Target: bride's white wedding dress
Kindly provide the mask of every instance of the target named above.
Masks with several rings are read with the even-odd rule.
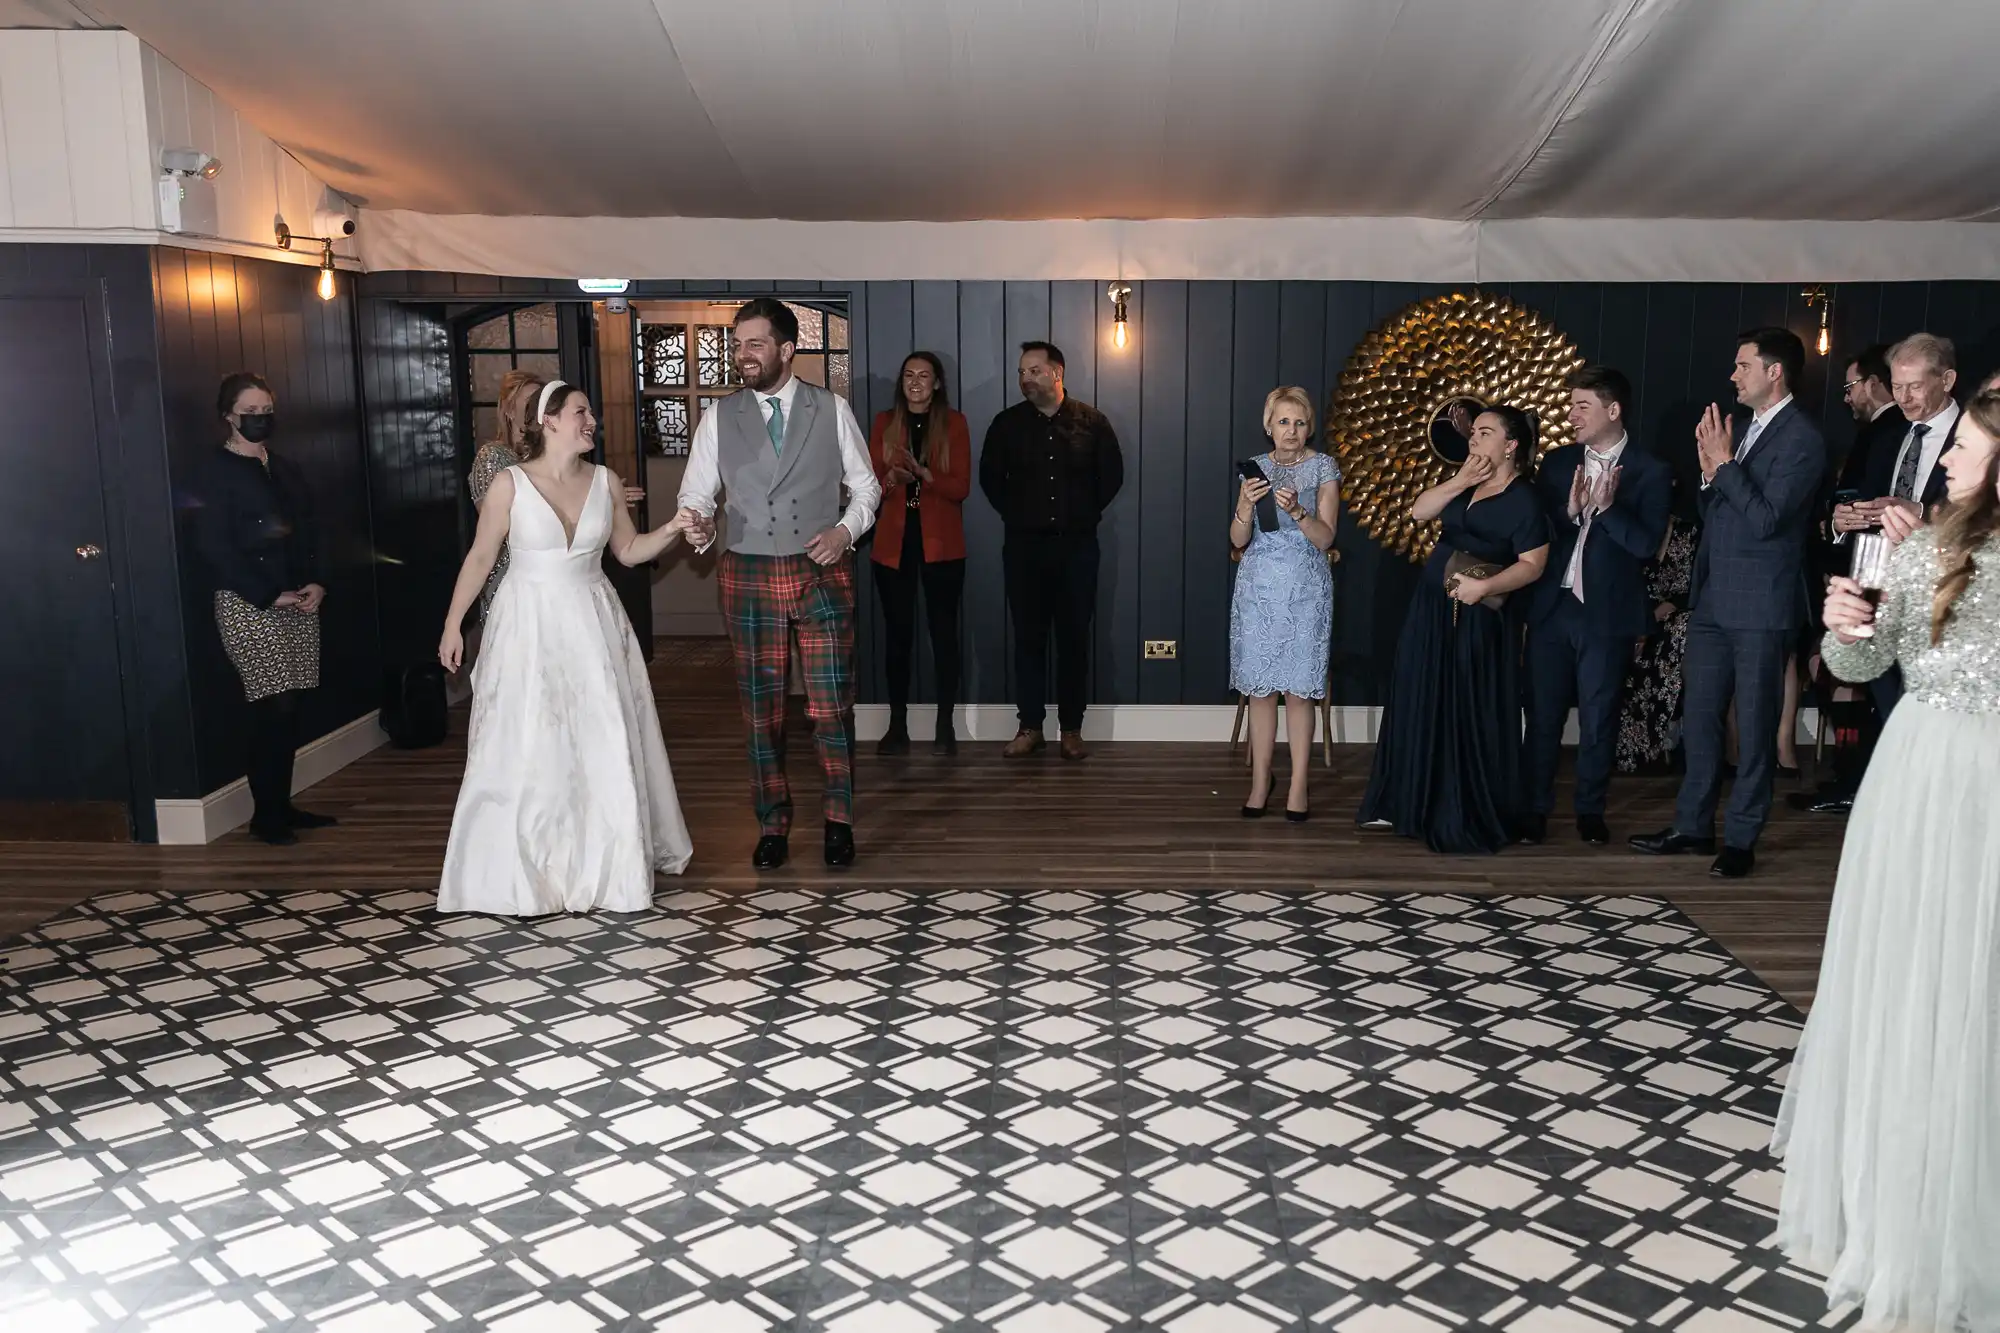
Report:
[[[616,503],[604,468],[597,467],[573,538],[567,537],[557,511],[517,466],[508,538],[511,565],[494,598],[475,667],[468,754],[439,889],[440,911],[522,916],[564,912],[647,910],[652,905],[654,873],[679,874],[691,860],[691,841],[681,814],[640,645],[601,566]]]

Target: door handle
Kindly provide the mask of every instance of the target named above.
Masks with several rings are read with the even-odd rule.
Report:
[[[79,545],[75,550],[77,557],[83,561],[95,561],[103,555],[102,549],[94,544]]]

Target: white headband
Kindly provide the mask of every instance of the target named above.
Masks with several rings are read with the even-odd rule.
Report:
[[[559,388],[565,387],[565,382],[557,378],[545,385],[539,396],[534,420],[538,426],[545,415],[548,403],[552,394]]]

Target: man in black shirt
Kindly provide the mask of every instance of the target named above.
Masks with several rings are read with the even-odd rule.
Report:
[[[1080,736],[1088,691],[1090,628],[1096,602],[1099,555],[1096,532],[1100,517],[1123,485],[1122,457],[1116,435],[1103,413],[1064,394],[1064,355],[1052,343],[1033,341],[1022,344],[1018,378],[1024,400],[998,413],[988,429],[980,463],[980,487],[1006,524],[1003,563],[1015,638],[1015,673],[1020,729],[1003,754],[1019,758],[1043,749],[1048,648],[1051,626],[1056,640],[1058,713],[1062,757],[1075,761],[1087,757]]]

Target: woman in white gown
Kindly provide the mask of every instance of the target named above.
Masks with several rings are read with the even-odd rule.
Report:
[[[463,660],[462,619],[477,599],[503,542],[510,553],[510,571],[494,597],[475,666],[467,761],[443,869],[438,906],[441,911],[524,916],[563,912],[650,909],[655,873],[679,874],[691,860],[691,842],[680,810],[640,645],[601,565],[606,547],[627,567],[651,560],[672,546],[695,520],[684,511],[660,529],[639,535],[621,501],[621,482],[605,468],[587,463],[596,428],[585,393],[558,380],[542,389],[524,433],[525,462],[496,475],[480,508],[477,534],[458,578],[438,653],[444,668],[455,673]]]
[[[1995,487],[2000,394],[1982,393],[1968,406],[1945,458],[1950,504],[1895,551],[1878,608],[1849,579],[1834,579],[1824,609],[1826,665],[1842,680],[1861,683],[1900,663],[1906,686],[1866,771],[1846,833],[1817,995],[1787,1082],[1773,1146],[1786,1165],[1776,1242],[1797,1261],[1824,1274],[1830,1300],[1861,1305],[1864,1325],[1927,1333],[2000,1333],[2000,818],[2000,490]]]

